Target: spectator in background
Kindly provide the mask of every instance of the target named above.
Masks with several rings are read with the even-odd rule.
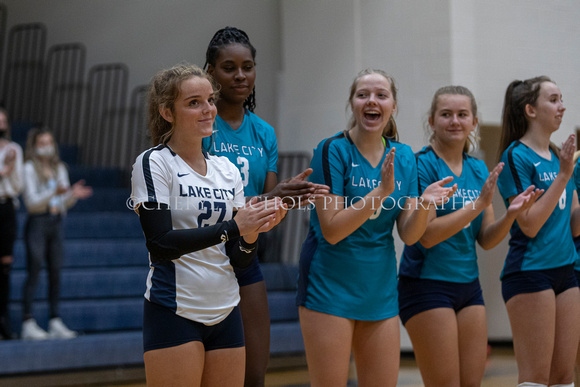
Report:
[[[8,308],[10,281],[10,273],[13,260],[13,249],[17,228],[15,210],[18,205],[18,196],[22,188],[22,148],[16,143],[11,141],[10,128],[7,111],[0,108],[0,337],[5,340],[13,338],[12,332],[9,321]]]
[[[25,230],[25,239],[27,254],[27,278],[24,285],[23,304],[23,321],[21,335],[22,339],[72,338],[78,334],[67,328],[60,318],[59,309],[60,272],[63,256],[63,238],[62,221],[66,211],[74,205],[78,199],[86,199],[92,195],[92,189],[82,180],[71,186],[66,166],[59,158],[57,147],[52,133],[46,128],[30,130],[28,137],[25,152],[24,176],[25,184],[23,197],[28,213]],[[43,260],[46,260],[49,277],[49,289],[50,319],[47,332],[39,327],[32,314],[32,304]]]

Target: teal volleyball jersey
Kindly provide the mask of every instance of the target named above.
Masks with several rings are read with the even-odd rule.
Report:
[[[474,281],[479,276],[475,243],[481,227],[483,216],[481,212],[475,219],[463,228],[460,232],[430,248],[425,248],[418,242],[412,246],[405,246],[398,274],[416,278],[432,279],[460,283],[468,283]],[[463,158],[463,168],[460,176],[455,175],[443,160],[435,152],[430,145],[416,154],[420,192],[433,183],[449,176],[453,176],[453,181],[445,186],[451,186],[457,184],[457,190],[449,202],[437,208],[436,212],[438,217],[449,214],[464,207],[471,208],[478,199],[482,188],[489,174],[485,163],[464,153]]]
[[[579,158],[576,164],[573,177],[574,179],[574,183],[579,199],[580,197],[580,158]],[[577,252],[580,251],[580,236],[579,236],[573,239],[576,247]],[[576,271],[580,271],[580,255],[579,257],[575,264],[575,269]]]
[[[323,238],[316,210],[311,212],[309,233],[302,249],[300,261],[299,286],[297,303],[310,309],[350,319],[373,321],[398,315],[396,259],[392,232],[395,221],[407,199],[418,195],[417,173],[415,158],[410,147],[394,141],[386,141],[386,149],[382,159],[376,167],[371,166],[358,150],[346,131],[332,137],[322,141],[315,150],[311,164],[314,171],[310,178],[311,182],[328,185],[331,193],[345,198],[347,206],[357,206],[366,195],[381,183],[381,166],[391,146],[396,148],[394,164],[395,172],[395,191],[384,201],[382,206],[360,227],[344,239],[333,246]]]
[[[577,259],[577,253],[573,242],[570,225],[571,211],[571,202],[573,198],[574,182],[570,179],[555,208],[534,239],[526,236],[515,221],[510,231],[510,247],[502,273],[502,277],[514,272],[530,270],[541,270],[559,267],[574,263]],[[547,190],[559,172],[559,158],[551,151],[551,159],[545,159],[521,142],[516,140],[503,152],[502,159],[505,165],[498,181],[498,187],[506,205],[509,206],[509,198],[519,194],[532,184],[537,188]]]
[[[210,154],[224,156],[237,166],[242,177],[245,196],[255,196],[263,193],[266,176],[269,171],[277,173],[277,164],[278,158],[277,141],[274,129],[270,125],[253,113],[246,109],[242,125],[235,131],[218,115],[215,120],[213,136],[203,139],[203,146]]]

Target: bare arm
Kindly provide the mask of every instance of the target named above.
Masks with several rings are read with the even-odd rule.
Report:
[[[405,244],[411,245],[419,241],[425,232],[429,220],[435,218],[434,209],[435,207],[443,204],[454,194],[457,188],[456,183],[451,187],[443,187],[452,181],[453,177],[447,177],[428,186],[419,198],[408,198],[403,209],[399,214],[397,218],[397,229],[400,237]]]
[[[519,214],[528,211],[544,191],[536,189],[534,186],[530,186],[522,193],[514,199],[508,208],[505,214],[496,221],[495,218],[493,208],[491,204],[484,210],[484,215],[479,233],[477,237],[478,243],[486,250],[493,248],[503,240],[510,230],[513,223]]]
[[[370,192],[359,201],[344,209],[344,198],[339,196],[330,194],[323,197],[318,197],[315,201],[317,214],[319,218],[321,230],[324,237],[330,244],[336,244],[348,236],[356,230],[380,208],[383,201],[393,192],[395,187],[394,176],[394,164],[395,150],[393,147],[386,157],[381,167],[381,184]]]
[[[466,204],[460,209],[449,214],[432,219],[429,223],[420,241],[424,247],[429,248],[451,237],[459,232],[472,221],[481,213],[490,206],[496,186],[498,177],[503,167],[504,163],[499,163],[491,172],[485,182],[481,190],[480,196],[474,201]]]
[[[571,211],[571,226],[572,234],[574,238],[580,236],[580,206],[577,193],[575,190],[574,192]]]
[[[564,190],[573,172],[574,167],[573,156],[575,149],[575,136],[571,134],[563,144],[560,154],[560,171],[549,188],[532,206],[529,210],[519,214],[517,218],[518,224],[525,235],[531,238],[535,237],[541,228],[547,220],[557,205]],[[517,197],[509,198],[510,203]]]
[[[264,188],[264,196],[269,198],[278,197],[282,198],[285,204],[291,208],[297,208],[309,204],[309,199],[314,200],[316,196],[323,196],[329,194],[329,187],[325,185],[317,184],[305,180],[313,171],[310,167],[295,176],[283,180],[278,183],[275,172],[268,172]]]

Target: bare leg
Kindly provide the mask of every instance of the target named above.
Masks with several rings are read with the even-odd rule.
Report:
[[[241,348],[232,348],[207,351],[205,355],[205,365],[201,385],[204,387],[220,387],[224,386],[233,387],[242,387],[244,384],[245,350],[242,346]]]
[[[352,320],[314,311],[300,306],[299,311],[301,328],[304,340],[307,361],[312,387],[345,386],[348,380],[348,372],[355,322]]]
[[[200,386],[204,367],[205,352],[202,342],[194,341],[188,343],[173,347],[149,351],[145,352],[144,356],[147,385],[148,387],[167,386]]]
[[[419,367],[425,387],[436,386],[460,387],[460,367],[457,320],[454,310],[450,308],[434,308],[420,313],[410,318],[405,325],[411,339],[417,363]]]
[[[374,321],[356,321],[355,324],[353,342],[353,351],[356,364],[358,379],[358,385],[361,387],[385,387],[390,386],[395,387],[397,383],[400,360],[400,337],[399,318],[397,316],[386,320]]]
[[[473,305],[460,310],[457,314],[457,320],[459,343],[460,379],[462,387],[481,386],[484,374],[487,355],[487,325],[484,305]]]
[[[518,366],[518,383],[531,382],[548,385],[555,339],[556,319],[556,298],[552,289],[539,292],[519,294],[509,299],[506,305],[512,330],[515,356]]]
[[[265,282],[261,281],[250,285],[240,287],[240,292],[241,300],[239,304],[243,322],[246,350],[245,375],[245,387],[263,387],[265,382],[265,377],[269,360],[270,352],[270,320]]]
[[[556,325],[554,349],[550,372],[550,385],[557,384],[567,384],[574,382],[574,370],[575,356],[577,351],[580,334],[580,293],[578,287],[574,287],[556,296]]]

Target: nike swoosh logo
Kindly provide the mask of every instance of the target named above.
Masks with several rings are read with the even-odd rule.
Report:
[[[178,178],[179,177],[182,177],[188,175],[189,175],[189,173],[185,173],[183,174],[177,173]]]
[[[536,167],[540,165],[542,163],[540,162],[536,162],[538,163],[534,163],[535,168]]]
[[[352,164],[353,169],[355,167],[357,167],[361,164],[357,164],[353,163]]]

